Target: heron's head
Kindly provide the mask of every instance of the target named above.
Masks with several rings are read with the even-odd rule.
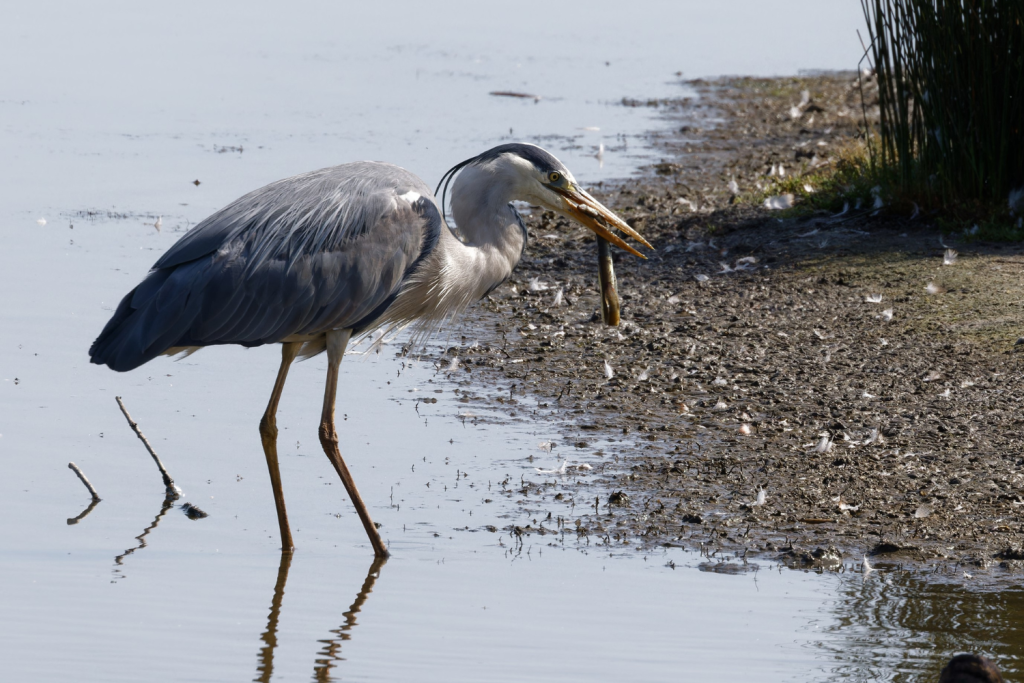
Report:
[[[538,205],[583,225],[611,243],[641,258],[646,258],[612,231],[618,230],[649,248],[653,248],[645,239],[624,221],[581,188],[569,170],[555,156],[538,146],[526,143],[512,143],[496,147],[458,165],[447,172],[437,188],[445,187],[459,171],[463,171],[453,193],[453,208],[463,178],[468,183],[483,182],[491,192],[499,193],[497,201],[519,200]],[[479,190],[464,195],[474,197],[474,201],[482,201]]]

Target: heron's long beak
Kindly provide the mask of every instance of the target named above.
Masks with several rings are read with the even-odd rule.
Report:
[[[579,187],[573,185],[567,188],[554,188],[563,198],[565,214],[594,232],[609,242],[641,258],[647,258],[614,233],[610,228],[615,228],[649,248],[654,249],[645,239],[624,221]]]

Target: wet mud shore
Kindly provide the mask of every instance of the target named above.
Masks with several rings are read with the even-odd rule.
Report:
[[[635,226],[658,250],[648,261],[615,255],[623,323],[614,329],[600,322],[595,242],[588,231],[547,214],[527,217],[532,239],[514,278],[469,314],[462,343],[447,350],[460,361],[449,373],[471,420],[473,403],[500,403],[562,437],[539,445],[528,475],[495,486],[531,518],[493,523],[516,543],[569,545],[616,554],[669,545],[702,550],[714,571],[744,571],[755,558],[800,567],[834,568],[864,558],[874,566],[902,564],[954,580],[1015,575],[1024,565],[1024,412],[1021,408],[1024,322],[1024,247],[943,237],[928,215],[910,219],[868,207],[787,215],[747,200],[781,163],[789,175],[833,162],[834,151],[855,137],[864,120],[856,74],[827,74],[800,78],[695,82],[700,98],[634,105],[661,107],[672,128],[655,139],[665,158],[637,179],[592,188],[595,195]]]

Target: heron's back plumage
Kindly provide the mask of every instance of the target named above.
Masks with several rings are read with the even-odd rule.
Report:
[[[361,162],[324,169],[282,180],[248,194],[209,217],[182,238],[157,261],[147,278],[125,297],[89,351],[92,361],[121,371],[130,370],[171,349],[222,344],[260,345],[297,337],[316,337],[331,329],[352,329],[358,334],[380,318],[437,245],[442,231],[447,231],[428,187],[413,174],[393,165],[371,162]]]

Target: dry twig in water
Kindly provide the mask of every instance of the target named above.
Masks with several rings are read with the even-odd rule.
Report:
[[[143,443],[155,462],[162,476],[168,497],[177,498],[183,493],[176,485],[153,448],[136,423],[131,417],[126,408],[120,396],[115,398],[131,428]]]
[[[69,462],[68,466],[78,477],[85,486],[91,495],[94,502],[99,502],[101,499],[95,489],[80,468],[73,462]]]

